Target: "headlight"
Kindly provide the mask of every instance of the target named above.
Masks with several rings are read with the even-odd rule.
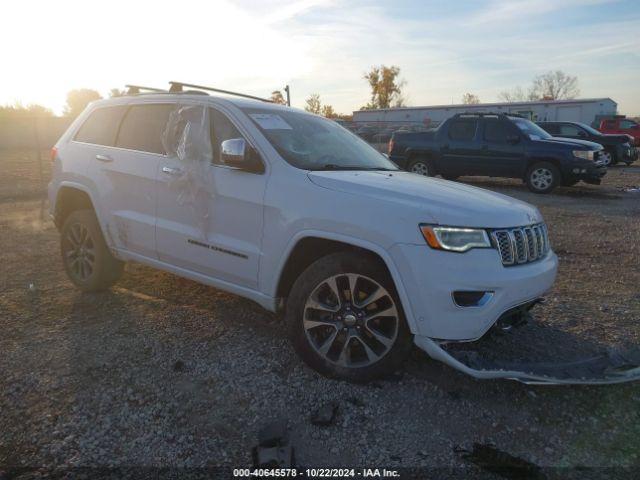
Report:
[[[428,245],[432,248],[457,252],[465,252],[473,248],[491,248],[492,246],[486,231],[482,229],[465,228],[457,227],[446,227],[425,225],[421,225],[420,229]]]
[[[571,153],[576,157],[591,161],[595,160],[594,159],[594,151],[580,150],[575,150]]]

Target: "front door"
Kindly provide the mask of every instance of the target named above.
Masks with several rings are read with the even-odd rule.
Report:
[[[263,219],[263,199],[266,186],[267,175],[250,173],[227,166],[220,159],[220,145],[222,141],[234,138],[247,138],[224,113],[217,109],[201,106],[192,106],[180,112],[182,125],[188,125],[181,134],[193,136],[188,143],[195,149],[192,153],[186,150],[165,158],[159,167],[156,186],[157,198],[156,242],[159,259],[173,265],[237,285],[256,289],[260,257]]]

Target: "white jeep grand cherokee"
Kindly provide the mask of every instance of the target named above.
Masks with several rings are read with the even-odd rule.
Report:
[[[70,280],[85,292],[106,289],[119,279],[125,261],[137,261],[251,299],[271,311],[283,309],[294,348],[311,367],[325,374],[361,382],[397,368],[414,342],[432,356],[477,377],[506,376],[471,370],[447,354],[440,344],[453,341],[471,341],[480,338],[500,317],[537,299],[553,285],[558,259],[550,248],[545,224],[537,208],[509,197],[465,185],[404,172],[362,140],[333,121],[284,106],[248,99],[187,92],[131,95],[92,103],[55,145],[53,178],[49,186],[50,210],[61,233],[61,252]]]

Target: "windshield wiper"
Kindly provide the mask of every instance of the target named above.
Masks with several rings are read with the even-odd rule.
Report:
[[[325,164],[321,167],[313,170],[325,171],[329,171],[333,170],[337,171],[341,170],[352,171],[395,171],[398,169],[392,169],[384,167],[369,167],[350,165]]]

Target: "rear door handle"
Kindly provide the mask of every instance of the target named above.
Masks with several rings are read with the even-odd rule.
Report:
[[[113,160],[113,158],[107,155],[97,154],[95,158],[96,158],[96,160],[103,162],[112,162]]]
[[[166,174],[173,175],[178,175],[182,173],[182,171],[180,168],[176,168],[170,167],[164,166],[166,167],[162,167],[162,172]]]

